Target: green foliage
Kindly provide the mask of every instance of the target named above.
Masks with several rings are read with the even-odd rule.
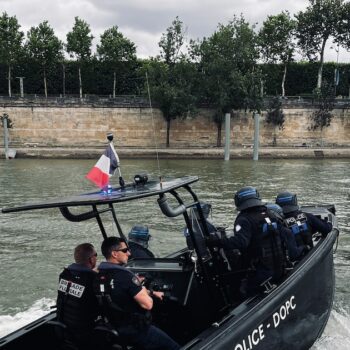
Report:
[[[7,128],[13,128],[13,123],[11,119],[9,117],[7,113],[4,113],[1,117],[0,115],[1,126],[4,127],[4,122],[6,118],[7,120]]]
[[[284,69],[281,86],[282,88],[282,96],[285,96],[285,81],[287,73],[287,65],[292,61],[295,48],[294,38],[293,36],[296,25],[295,21],[291,19],[289,13],[286,11],[274,16],[268,16],[267,20],[263,24],[263,26],[259,33],[258,38],[260,48],[260,52],[263,58],[267,62],[274,63],[279,62],[283,63]]]
[[[193,85],[195,73],[194,66],[186,60],[184,59],[180,61],[174,66],[170,66],[164,62],[162,62],[157,59],[154,59],[148,62],[147,68],[149,79],[150,94],[152,99],[160,110],[161,110],[167,123],[167,133],[166,146],[170,147],[170,129],[171,121],[179,117],[184,118],[195,114],[196,98],[193,92]]]
[[[319,55],[320,64],[318,73],[317,88],[321,88],[322,80],[322,72],[324,56],[324,51],[326,43],[330,37],[336,37],[338,23],[341,19],[341,16],[343,0],[309,0],[310,4],[304,12],[299,12],[296,16],[297,21],[298,21],[296,34],[298,39],[298,44],[305,55],[310,61],[316,60]]]
[[[89,33],[91,33],[90,26],[83,20],[78,17],[75,17],[75,22],[73,27],[71,31],[66,35],[67,41],[66,49],[72,58],[76,57],[75,58],[79,61],[83,61],[88,60],[91,56],[91,49],[92,41],[94,37]]]
[[[324,81],[321,89],[315,89],[314,94],[315,94],[315,98],[317,109],[310,117],[311,123],[310,129],[313,130],[320,129],[321,131],[326,127],[330,126],[332,120],[334,116],[332,112],[334,105],[334,85],[326,81]]]
[[[61,41],[55,36],[54,31],[49,25],[46,20],[38,25],[38,27],[32,27],[27,34],[28,39],[25,45],[25,48],[29,58],[38,63],[42,69],[44,81],[44,86],[45,96],[47,96],[47,84],[46,77],[47,69],[59,61],[63,59],[63,52],[62,54],[63,45]]]
[[[185,32],[184,28],[183,23],[177,16],[173,22],[172,22],[171,26],[167,28],[166,33],[163,33],[160,41],[158,44],[161,49],[160,55],[160,59],[164,61],[167,65],[173,64],[178,61],[181,57],[181,49],[184,43],[185,37]]]
[[[100,40],[100,45],[97,45],[97,52],[99,56],[102,61],[109,62],[116,65],[120,62],[136,61],[136,48],[135,44],[128,39],[124,37],[122,33],[118,31],[118,26],[114,26],[108,29],[101,35]]]
[[[293,40],[293,36],[296,25],[296,22],[290,18],[288,11],[286,11],[274,16],[268,16],[266,20],[263,22],[263,26],[259,32],[258,37],[260,49],[260,53],[266,62],[277,63],[277,62],[286,63],[290,62],[292,60],[295,48],[295,44]]]
[[[20,26],[15,16],[9,17],[5,11],[0,18],[0,62],[8,67],[8,92],[10,97],[12,93],[11,90],[11,71],[14,64],[18,62],[23,53],[22,44],[24,33],[19,30]]]
[[[283,130],[284,128],[285,116],[282,107],[282,103],[280,97],[276,96],[275,95],[268,103],[267,109],[266,120],[265,118],[266,123],[278,128],[279,130]]]
[[[149,75],[149,85],[151,97],[163,113],[164,118],[167,124],[166,146],[170,147],[170,132],[171,120],[178,118],[185,118],[190,115],[195,113],[196,97],[193,90],[196,74],[195,67],[184,55],[180,55],[181,49],[184,42],[184,36],[183,23],[176,17],[171,26],[163,34],[159,44],[161,51],[160,56],[147,62],[146,70]]]

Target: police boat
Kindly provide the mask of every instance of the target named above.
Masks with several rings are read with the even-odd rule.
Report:
[[[333,261],[333,246],[338,236],[334,205],[302,207],[302,211],[307,211],[333,223],[333,230],[325,237],[315,234],[314,239],[314,246],[310,252],[296,264],[287,268],[283,277],[277,285],[267,281],[262,284],[260,292],[253,296],[242,300],[238,291],[240,283],[246,271],[241,270],[238,254],[225,254],[220,249],[206,246],[207,239],[210,234],[201,203],[191,186],[199,179],[195,176],[187,176],[179,178],[147,181],[147,176],[138,176],[133,182],[122,187],[111,188],[108,192],[96,192],[20,206],[3,208],[1,213],[8,213],[53,208],[57,208],[68,221],[77,222],[95,219],[104,238],[108,236],[101,218],[101,213],[110,213],[121,237],[125,238],[118,217],[118,206],[126,202],[145,200],[157,201],[161,212],[170,219],[182,215],[187,228],[186,247],[163,258],[136,259],[129,261],[127,267],[131,270],[147,277],[147,281],[154,290],[163,291],[167,297],[162,302],[155,305],[152,311],[153,322],[181,344],[182,348],[187,350],[222,349],[245,350],[280,349],[309,349],[322,333],[328,320],[334,298],[335,276]],[[0,347],[5,350],[17,350],[26,348],[51,350],[60,349],[60,338],[57,334],[57,324],[55,308],[49,314],[0,339]],[[118,333],[102,327],[102,332],[118,348]],[[221,234],[225,234],[224,229],[218,228]],[[122,344],[121,349],[131,348]],[[63,337],[65,329],[61,325]],[[101,327],[96,334],[101,334]],[[82,211],[79,215],[76,208]]]

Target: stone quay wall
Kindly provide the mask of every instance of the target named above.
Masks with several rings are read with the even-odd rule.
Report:
[[[106,143],[106,134],[112,131],[115,137],[115,143],[118,147],[143,148],[165,148],[166,136],[166,123],[159,109],[152,109],[145,107],[127,107],[83,105],[15,105],[0,105],[0,115],[7,113],[13,123],[13,128],[9,130],[10,147],[69,147],[73,148],[96,147],[103,147]],[[323,129],[322,133],[318,130],[314,131],[310,130],[311,123],[310,116],[314,110],[310,107],[300,106],[291,106],[284,108],[285,120],[284,130],[276,130],[270,125],[266,125],[264,113],[262,115],[260,125],[260,143],[262,147],[272,145],[275,132],[278,147],[293,147],[302,145],[312,147],[322,146],[339,147],[350,147],[350,110],[343,108],[338,108],[333,111],[335,116],[329,127]],[[176,119],[171,122],[170,137],[170,147],[175,148],[207,148],[216,147],[217,135],[217,128],[212,119],[213,112],[208,109],[201,109],[196,116],[185,119]],[[231,116],[231,146],[236,147],[249,147],[253,144],[254,132],[254,121],[251,113],[242,111]],[[225,132],[223,123],[222,132],[222,146],[225,142]],[[3,134],[0,138],[3,142]]]

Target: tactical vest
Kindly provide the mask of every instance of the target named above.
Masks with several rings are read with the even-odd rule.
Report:
[[[100,270],[95,279],[94,284],[94,291],[98,301],[100,312],[104,319],[116,328],[123,326],[131,325],[140,330],[151,324],[152,319],[150,311],[146,310],[138,312],[134,312],[126,309],[123,305],[119,305],[115,300],[112,300],[111,293],[112,288],[111,283],[113,276],[113,270]]]
[[[57,319],[72,329],[80,329],[85,330],[94,328],[94,323],[97,317],[98,307],[96,298],[93,290],[94,272],[84,271],[78,271],[66,269],[59,275],[59,281],[57,303]]]
[[[307,217],[305,213],[298,211],[292,216],[288,218],[285,218],[284,223],[285,221],[286,226],[292,231],[294,235],[296,240],[297,246],[307,245],[311,247],[313,246],[312,235],[307,221]]]
[[[286,250],[282,241],[280,232],[278,228],[277,223],[274,219],[269,216],[267,211],[260,212],[253,212],[249,214],[248,218],[254,225],[256,231],[252,243],[252,247],[250,250],[250,255],[251,263],[256,267],[261,266],[269,270],[273,271],[273,275],[277,277],[281,276],[283,273],[286,260]]]

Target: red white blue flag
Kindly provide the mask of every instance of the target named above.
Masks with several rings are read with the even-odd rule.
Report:
[[[116,152],[112,143],[110,143],[103,154],[95,165],[85,177],[94,183],[102,189],[106,187],[109,183],[109,179],[114,173],[116,169],[119,165],[119,158]]]

